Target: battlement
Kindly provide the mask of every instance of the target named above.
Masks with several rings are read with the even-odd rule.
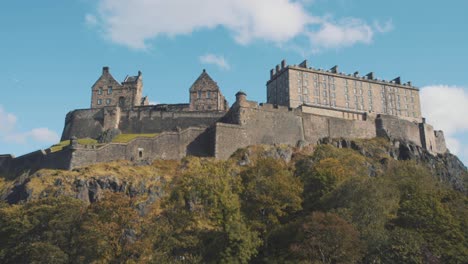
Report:
[[[304,71],[312,73],[318,73],[331,76],[349,79],[350,80],[363,81],[372,82],[378,84],[384,85],[389,84],[402,87],[410,89],[419,90],[419,88],[412,85],[412,81],[408,81],[405,83],[401,83],[401,77],[399,76],[391,80],[378,79],[374,77],[374,72],[370,72],[365,75],[359,75],[359,71],[356,71],[352,74],[347,74],[339,71],[338,65],[334,66],[328,70],[317,68],[309,67],[307,59],[298,65],[287,65],[285,60],[282,60],[280,64],[276,65],[276,67],[270,70],[270,78],[267,82],[267,84],[275,79],[283,73],[289,69]]]

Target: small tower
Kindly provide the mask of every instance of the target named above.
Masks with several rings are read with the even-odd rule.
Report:
[[[189,90],[190,94],[190,111],[228,111],[228,104],[221,92],[219,87],[215,81],[209,76],[205,69],[193,84]]]
[[[139,106],[146,103],[146,105],[148,100],[142,101],[142,94],[143,84],[141,71],[139,71],[137,76],[127,76],[122,83],[117,82],[111,74],[110,75],[109,67],[103,67],[102,74],[92,87],[91,108],[115,107],[117,106],[123,109],[131,108],[135,106]]]

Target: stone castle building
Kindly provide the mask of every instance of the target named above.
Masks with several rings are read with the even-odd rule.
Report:
[[[26,172],[33,172],[42,168],[71,169],[91,164],[118,160],[151,161],[157,159],[180,159],[188,155],[226,159],[239,148],[257,144],[280,144],[295,145],[314,144],[325,138],[367,139],[379,137],[410,142],[433,155],[447,152],[443,132],[434,130],[421,116],[419,90],[410,83],[402,84],[399,77],[391,81],[376,80],[371,72],[362,78],[357,72],[352,75],[340,74],[336,66],[327,71],[308,68],[306,61],[298,65],[288,66],[284,61],[271,72],[267,85],[267,104],[247,100],[246,92],[238,92],[234,103],[230,108],[218,85],[204,70],[189,89],[189,103],[149,105],[147,97],[143,97],[143,83],[141,71],[137,76],[127,76],[122,83],[117,82],[110,73],[108,67],[104,67],[101,75],[91,89],[91,108],[74,110],[67,114],[61,140],[71,143],[59,151],[41,150],[18,157],[10,155],[0,155],[0,174],[17,175]],[[110,140],[93,145],[81,145],[77,139],[84,138],[100,139],[115,132],[138,135],[128,143],[115,143]],[[152,133],[153,137],[137,136]]]
[[[386,114],[413,121],[422,121],[419,94],[419,89],[411,85],[411,82],[401,83],[400,76],[390,81],[375,79],[372,72],[360,77],[358,71],[353,74],[344,74],[338,71],[338,65],[328,70],[320,70],[308,67],[307,60],[298,65],[288,66],[284,60],[280,64],[270,71],[270,79],[267,83],[267,103],[282,105],[294,108],[303,105],[320,108],[324,108],[363,113]]]

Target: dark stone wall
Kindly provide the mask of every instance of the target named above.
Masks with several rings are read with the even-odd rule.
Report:
[[[179,129],[185,129],[189,127],[208,127],[212,125],[226,113],[224,112],[183,112],[179,111],[177,112],[155,111],[152,109],[145,108],[138,111],[132,111],[122,112],[119,128],[123,133],[160,133],[166,131],[173,131]]]
[[[74,136],[78,138],[93,138],[97,139],[101,133],[110,128],[114,128],[114,124],[118,124],[118,128],[124,133],[138,134],[139,133],[159,133],[167,131],[175,131],[179,129],[185,129],[189,127],[209,127],[226,114],[226,112],[210,111],[201,112],[181,111],[177,110],[173,111],[167,111],[161,110],[161,106],[137,107],[131,110],[121,111],[116,115],[104,115],[108,108],[98,109],[94,109],[76,110],[69,113],[67,115],[61,140],[66,140]],[[118,118],[118,120],[113,119]]]
[[[66,170],[70,168],[71,152],[68,148],[61,151],[52,153],[48,153],[44,150],[40,150],[15,158],[8,159],[0,157],[0,174],[5,177],[9,178],[13,178],[20,175],[24,173],[33,173],[41,169],[62,169]]]
[[[376,119],[376,135],[380,137],[384,137],[394,139],[406,140],[412,142],[418,146],[422,147],[421,137],[419,125],[420,124],[397,118],[396,116],[382,115],[378,115]]]
[[[72,136],[76,136],[78,138],[97,138],[104,130],[104,112],[100,109],[84,109],[80,110],[75,110],[68,113],[66,117],[65,122],[64,129],[62,133],[61,141],[70,139]]]
[[[137,138],[127,143],[111,143],[99,148],[80,146],[74,151],[70,167],[73,168],[80,167],[96,163],[123,160],[139,161],[139,160],[151,162],[156,159],[175,160],[181,159],[187,155],[204,156],[213,156],[209,143],[211,134],[206,132],[206,128],[189,128],[181,131],[171,132],[165,132],[153,138]]]

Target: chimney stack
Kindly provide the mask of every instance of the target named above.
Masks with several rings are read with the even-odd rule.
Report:
[[[281,62],[281,69],[284,69],[286,66],[286,61],[283,59]]]
[[[280,66],[278,65],[276,65],[276,73],[279,73],[280,71]]]
[[[369,72],[366,76],[368,79],[373,80],[374,78],[374,73],[373,72]]]
[[[299,67],[306,68],[307,70],[308,66],[307,60],[305,60],[300,64],[298,65]]]
[[[275,73],[274,69],[271,69],[270,72],[270,78],[272,79]]]
[[[338,71],[338,65],[336,65],[329,70],[333,73],[337,73]]]
[[[358,77],[359,73],[359,71],[355,71],[357,72],[354,72],[353,76],[354,74],[354,77]]]
[[[105,74],[108,74],[109,72],[109,67],[108,66],[104,66],[103,68],[103,72],[101,73]]]
[[[399,77],[396,78],[392,80],[397,84],[401,84],[401,78]]]

